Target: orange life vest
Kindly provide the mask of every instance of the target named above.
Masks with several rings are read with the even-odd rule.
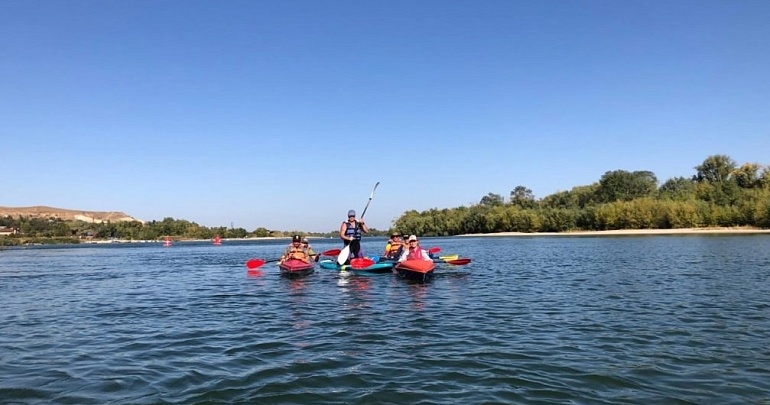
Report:
[[[310,261],[310,256],[307,248],[301,247],[295,247],[291,245],[288,250],[286,255],[287,259],[295,259],[302,260],[308,262]]]
[[[395,241],[391,240],[386,247],[384,255],[389,256],[393,255],[400,254],[400,249],[401,249],[407,246],[406,245],[403,241]]]

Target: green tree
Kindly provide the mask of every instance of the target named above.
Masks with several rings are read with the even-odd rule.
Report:
[[[664,213],[667,228],[671,228],[675,229],[682,228],[688,228],[701,226],[701,220],[698,211],[697,205],[704,203],[689,201],[691,202],[675,201],[666,201],[664,204]]]
[[[578,186],[574,187],[569,191],[561,191],[545,197],[541,200],[540,204],[545,208],[579,208],[581,209],[596,203],[596,194],[600,184],[596,183],[588,186]]]
[[[758,188],[762,186],[762,182],[759,173],[760,165],[755,163],[745,163],[738,168],[732,171],[732,175],[739,187],[748,189],[751,188]]]
[[[629,201],[638,198],[650,196],[657,190],[657,178],[651,171],[640,171],[630,172],[623,170],[607,171],[600,179],[597,191],[597,197],[600,202]]]
[[[542,211],[541,227],[540,231],[547,232],[562,232],[576,229],[576,226],[578,214],[578,210],[572,209],[550,209]]]
[[[482,205],[475,205],[470,208],[461,225],[462,233],[484,233],[488,232],[486,225],[487,225],[485,216],[488,208]]]
[[[528,209],[523,209],[514,206],[507,210],[511,227],[508,231],[527,232],[536,232],[542,225],[540,217],[536,210]]]
[[[727,181],[731,174],[736,169],[736,163],[729,157],[725,155],[713,155],[706,158],[701,165],[695,166],[697,172],[694,178],[697,182],[716,183],[721,183]]]
[[[271,233],[272,232],[267,229],[263,227],[259,227],[253,231],[253,235],[256,237],[266,237],[270,236]]]
[[[489,193],[480,200],[480,205],[493,207],[494,206],[499,206],[504,204],[503,198],[500,194]]]
[[[734,179],[726,179],[722,182],[712,183],[698,183],[695,189],[697,198],[720,206],[726,206],[735,204],[741,198],[741,191]]]
[[[537,205],[532,190],[523,186],[519,185],[514,188],[510,193],[510,204],[518,206],[524,208],[533,208]]]
[[[658,190],[659,198],[677,201],[686,201],[695,198],[695,183],[690,179],[683,177],[675,177],[666,181]]]
[[[759,179],[760,187],[766,189],[770,189],[770,166],[766,166],[761,169],[761,174],[760,172]]]

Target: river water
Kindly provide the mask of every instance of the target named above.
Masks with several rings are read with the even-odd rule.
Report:
[[[303,280],[282,279],[275,264],[268,264],[255,273],[246,272],[245,261],[254,257],[269,259],[279,256],[285,241],[203,243],[94,245],[73,247],[13,249],[0,251],[0,404],[621,404],[770,404],[770,235],[665,236],[620,237],[484,237],[423,239],[423,245],[474,259],[468,266],[438,266],[433,281],[417,285],[388,274],[361,276],[320,269]],[[368,252],[380,252],[385,240],[368,239],[363,245]],[[334,240],[314,242],[317,252],[341,246]]]

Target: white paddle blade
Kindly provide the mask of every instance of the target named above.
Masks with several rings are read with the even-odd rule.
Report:
[[[340,253],[337,257],[337,263],[340,265],[344,264],[347,260],[349,256],[350,252],[350,248],[349,245],[343,248]]]
[[[380,183],[379,181],[378,181],[373,188],[373,189],[370,195],[369,200],[371,200],[372,199],[375,192],[377,188]]]

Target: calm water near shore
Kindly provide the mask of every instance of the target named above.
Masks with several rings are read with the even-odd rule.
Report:
[[[251,257],[277,258],[287,241],[224,241],[220,247],[205,243],[91,245],[71,247],[11,249],[0,252],[0,404],[496,404],[770,404],[770,235],[652,236],[616,237],[474,237],[423,239],[423,245],[474,259],[468,266],[439,266],[433,282],[413,285],[388,274],[363,277],[321,269],[303,280],[282,279],[275,264],[267,264],[256,274],[248,274],[243,263]],[[366,240],[364,250],[379,254],[385,240]],[[341,246],[333,239],[314,243],[317,252]]]

